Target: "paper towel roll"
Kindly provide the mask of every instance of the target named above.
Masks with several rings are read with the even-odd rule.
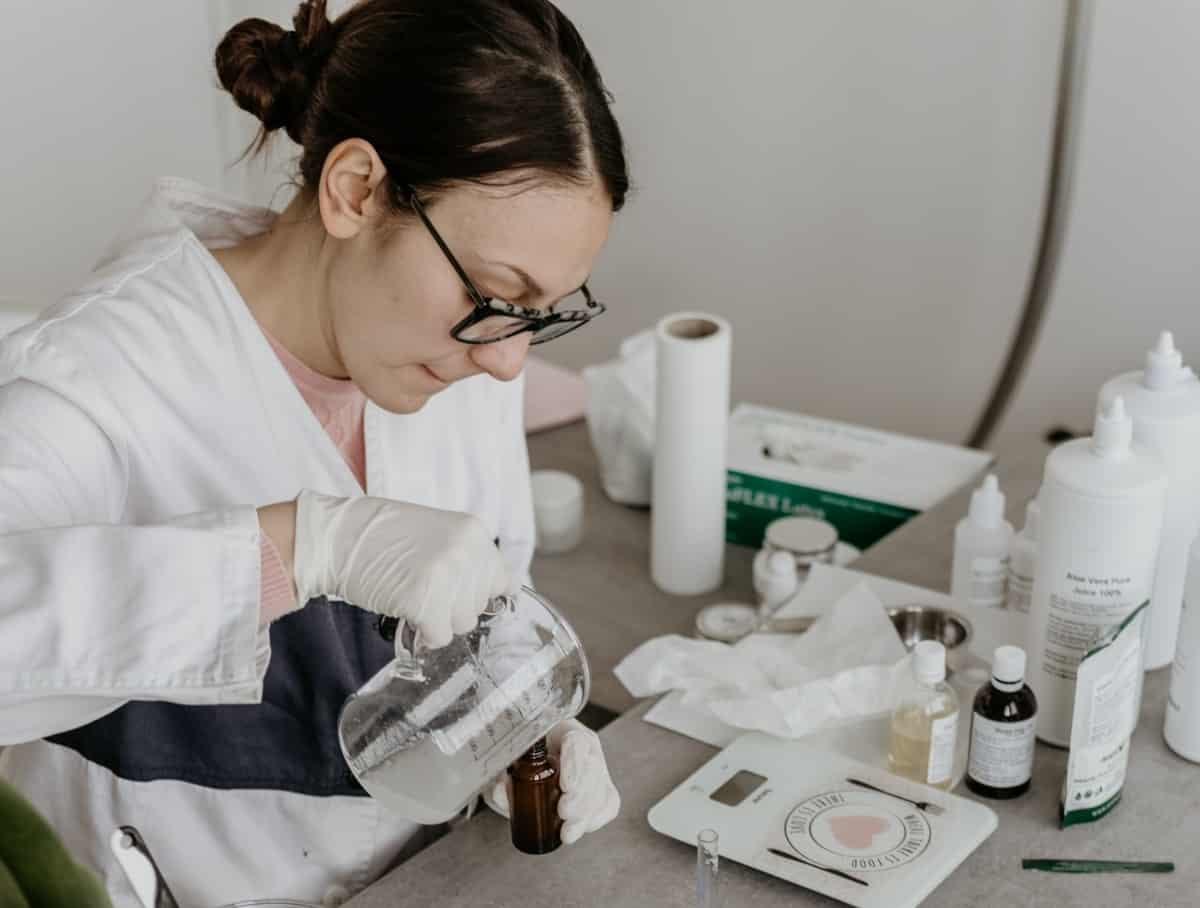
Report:
[[[732,329],[726,320],[708,314],[684,312],[666,316],[656,326],[657,372],[654,463],[652,493],[651,575],[656,584],[666,592],[682,595],[699,594],[714,590],[722,583],[725,540],[726,459]]]

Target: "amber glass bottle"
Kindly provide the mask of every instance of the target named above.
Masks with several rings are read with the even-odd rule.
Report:
[[[969,790],[984,797],[996,799],[1011,799],[1021,795],[1030,789],[1035,746],[1036,696],[1024,682],[1026,656],[1023,650],[1014,646],[1001,646],[995,650],[992,682],[981,687],[974,701],[966,785]]]
[[[561,792],[559,785],[559,768],[556,759],[548,754],[545,738],[538,741],[508,769],[511,780],[510,819],[512,842],[517,849],[527,854],[544,854],[554,851],[561,843],[560,835],[562,822],[558,814],[558,804]]]

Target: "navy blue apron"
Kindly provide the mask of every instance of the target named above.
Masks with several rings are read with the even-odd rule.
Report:
[[[337,737],[337,720],[344,701],[394,656],[394,646],[381,631],[377,616],[353,606],[320,598],[270,624],[269,632],[272,652],[260,704],[191,706],[136,700],[87,725],[46,739],[68,748],[126,780],[139,781],[170,779],[218,789],[275,789],[316,796],[365,795],[343,759]]]

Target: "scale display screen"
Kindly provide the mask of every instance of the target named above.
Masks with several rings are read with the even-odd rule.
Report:
[[[710,795],[713,800],[731,807],[736,807],[768,780],[765,777],[749,771],[741,770],[731,777]]]

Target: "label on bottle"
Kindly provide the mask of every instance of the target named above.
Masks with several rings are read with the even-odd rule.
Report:
[[[1195,709],[1195,704],[1191,702],[1191,693],[1193,686],[1189,675],[1194,669],[1193,657],[1200,645],[1200,607],[1190,605],[1186,595],[1182,604],[1178,639],[1169,686],[1167,706],[1168,720],[1182,721],[1186,723],[1194,720],[1191,714]],[[1192,729],[1187,728],[1187,739],[1193,738]]]
[[[951,778],[954,765],[958,711],[934,720],[931,724],[930,750],[926,783],[931,784],[942,784]]]
[[[1031,778],[1035,743],[1035,718],[1015,722],[997,722],[975,713],[973,718],[967,774],[977,782],[998,789],[1012,788],[1025,783]]]
[[[1008,557],[987,557],[979,556],[972,559],[970,565],[970,600],[973,605],[996,608],[1004,608],[1009,562]]]
[[[1007,609],[1025,614],[1029,614],[1032,597],[1033,577],[1025,577],[1010,569],[1008,577]]]

